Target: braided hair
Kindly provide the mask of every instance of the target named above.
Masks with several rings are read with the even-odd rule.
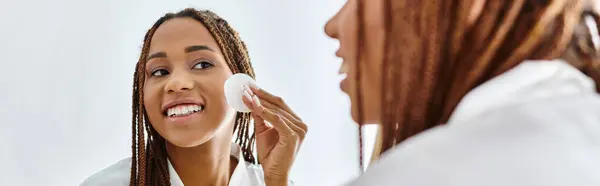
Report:
[[[192,18],[203,24],[209,31],[216,41],[222,51],[228,65],[233,73],[244,73],[256,78],[253,70],[245,43],[241,40],[237,32],[223,19],[211,11],[206,10],[200,11],[190,8],[174,13],[168,13],[159,19],[154,24],[147,32],[145,36],[140,57],[136,65],[134,76],[132,104],[132,157],[130,179],[130,185],[135,186],[158,185],[163,186],[170,185],[170,178],[168,170],[167,156],[164,138],[160,136],[150,123],[146,114],[143,98],[143,87],[145,79],[145,75],[144,71],[152,37],[159,26],[165,22],[174,18]],[[237,113],[234,126],[235,141],[241,148],[245,161],[256,163],[253,151],[255,140],[255,135],[250,133],[251,122],[251,117],[249,113]]]
[[[468,92],[485,82],[509,70],[525,60],[548,60],[563,58],[594,80],[600,89],[600,53],[591,38],[590,32],[575,32],[580,27],[599,30],[600,27],[590,28],[584,25],[584,18],[590,17],[600,24],[600,17],[587,0],[517,0],[505,1],[487,0],[472,26],[469,22],[472,8],[479,0],[384,0],[383,11],[385,33],[382,72],[381,122],[383,139],[381,152],[389,150],[402,141],[429,128],[446,123],[459,102]],[[360,60],[363,53],[365,21],[363,11],[366,0],[358,0],[358,48],[356,61]],[[359,124],[362,124],[361,98],[360,68],[357,68],[357,77]]]

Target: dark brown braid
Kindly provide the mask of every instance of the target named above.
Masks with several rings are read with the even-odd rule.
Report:
[[[506,1],[486,0],[480,15],[476,15],[475,24],[468,24],[471,8],[479,0],[434,0],[430,1],[412,0],[384,0],[384,19],[385,37],[382,81],[382,153],[406,139],[425,130],[447,122],[458,103],[469,91],[490,79],[509,70],[525,60],[550,60],[562,57],[581,70],[595,81],[600,88],[600,52],[594,46],[589,33],[579,34],[574,29],[583,24],[582,17],[591,16],[599,23],[600,15],[591,8],[584,6],[587,0],[522,0]],[[360,27],[364,27],[364,3],[358,3],[358,18]],[[359,28],[358,48],[363,48],[365,36]],[[366,59],[361,54],[365,51],[358,49],[357,61]],[[359,119],[363,115],[359,107]],[[356,78],[359,88],[361,79]]]
[[[255,76],[245,43],[241,40],[238,34],[226,21],[210,11],[200,11],[189,8],[177,13],[169,13],[159,19],[148,31],[145,36],[143,46],[139,60],[136,66],[134,77],[132,104],[132,157],[130,185],[135,186],[157,185],[161,186],[170,185],[170,177],[168,171],[167,154],[166,152],[165,141],[151,125],[146,115],[143,99],[143,87],[145,79],[145,75],[144,70],[152,37],[159,26],[170,19],[185,17],[193,18],[201,23],[207,28],[218,44],[229,66],[233,73],[244,73],[249,75],[254,78]],[[234,126],[235,142],[241,147],[245,161],[256,163],[253,151],[255,142],[255,134],[250,134],[251,120],[250,114],[246,113],[237,113]],[[144,134],[148,134],[147,138]]]
[[[358,127],[359,141],[359,168],[360,168],[359,172],[362,173],[364,170],[364,157],[363,153],[364,151],[362,125],[364,121],[364,117],[362,113],[362,107],[363,101],[361,87],[361,74],[360,60],[362,56],[362,51],[364,51],[364,41],[365,33],[363,25],[357,28],[357,41],[358,45],[357,45],[355,66],[356,72],[356,82],[355,93],[357,96],[357,105],[358,119],[357,117],[359,123]],[[357,11],[357,20],[360,25],[364,24],[364,11],[362,8],[364,4],[363,0],[358,0],[357,5],[359,7]]]

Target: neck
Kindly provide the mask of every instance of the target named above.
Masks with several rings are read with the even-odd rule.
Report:
[[[170,162],[180,178],[185,185],[228,185],[230,177],[237,163],[230,155],[231,151],[231,143],[232,135],[228,130],[220,130],[222,131],[229,132],[228,134],[216,134],[213,138],[199,146],[186,148],[184,147],[178,147],[167,142],[166,147]]]

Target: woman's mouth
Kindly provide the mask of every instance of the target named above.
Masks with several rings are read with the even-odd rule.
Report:
[[[342,79],[340,82],[340,88],[343,92],[348,93],[347,91],[348,89],[348,79],[346,75],[347,74],[343,74]]]
[[[171,118],[176,117],[183,117],[191,115],[195,113],[200,112],[204,110],[204,106],[203,105],[191,104],[183,104],[179,105],[176,105],[172,107],[168,108],[165,114],[166,116]]]

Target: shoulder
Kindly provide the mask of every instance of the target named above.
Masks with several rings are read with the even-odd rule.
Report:
[[[596,174],[600,171],[600,106],[599,95],[585,95],[574,97],[550,99],[499,108],[462,123],[456,123],[431,129],[405,141],[394,149],[390,150],[362,176],[350,185],[430,185],[434,186],[441,185],[449,186],[470,185],[530,185],[534,186],[559,185],[599,185],[600,179]]]
[[[470,131],[476,131],[488,135],[511,135],[511,137],[519,137],[530,138],[532,134],[564,135],[568,134],[565,130],[572,132],[579,133],[595,132],[596,134],[600,134],[600,103],[600,96],[597,94],[587,94],[583,95],[558,97],[510,105],[492,110],[463,123],[451,123],[446,133],[465,133],[476,136],[479,135]],[[568,136],[572,138],[577,136]],[[565,138],[559,138],[558,140]]]
[[[102,186],[106,185],[121,186],[125,186],[129,185],[131,165],[131,158],[126,158],[96,173],[89,177],[80,184],[80,186]]]
[[[464,123],[458,123],[449,127],[448,133],[459,133],[468,137],[475,137],[492,136],[503,139],[503,141],[516,141],[536,143],[542,142],[540,138],[551,138],[545,140],[546,144],[551,142],[564,144],[569,143],[600,144],[600,96],[597,94],[584,94],[582,95],[568,96],[537,100],[535,101],[512,105],[496,109]]]

